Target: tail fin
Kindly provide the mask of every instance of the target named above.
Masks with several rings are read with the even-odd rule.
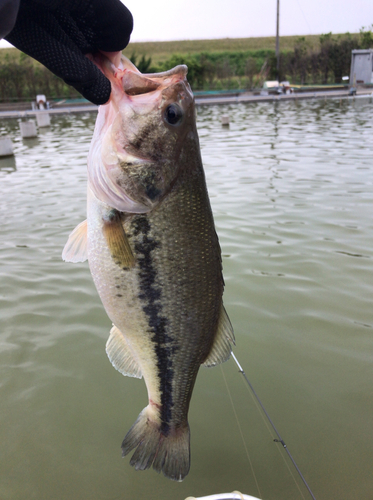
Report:
[[[148,415],[147,406],[139,415],[136,421],[125,437],[122,446],[122,456],[127,455],[132,449],[136,449],[130,461],[130,465],[134,466],[136,470],[145,470],[152,466],[158,473],[162,472],[167,477],[176,481],[182,481],[188,473],[190,468],[190,434],[188,422],[182,427],[171,429],[167,435],[162,432],[160,424],[151,420]]]

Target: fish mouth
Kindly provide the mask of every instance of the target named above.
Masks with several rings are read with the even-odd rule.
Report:
[[[122,56],[117,66],[101,53],[94,57],[94,62],[111,82],[112,92],[108,103],[100,107],[90,151],[88,175],[91,189],[98,199],[122,212],[137,213],[146,213],[156,206],[170,188],[177,173],[177,162],[188,127],[193,126],[194,110],[194,98],[186,78],[188,68],[183,64],[162,73],[142,74],[127,57]]]
[[[103,54],[99,53],[93,59],[93,61],[110,81],[113,89],[124,92],[127,96],[134,97],[156,91],[161,87],[165,88],[181,81],[186,81],[188,69],[186,65],[179,65],[169,70],[163,72],[143,74],[136,67],[128,58],[122,54],[118,67]],[[114,92],[113,98],[116,97]]]

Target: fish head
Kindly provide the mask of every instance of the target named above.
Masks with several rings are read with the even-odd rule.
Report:
[[[110,80],[112,87],[111,97],[107,104],[100,107],[88,160],[88,173],[90,188],[98,199],[122,212],[139,213],[149,212],[158,204],[169,191],[178,175],[179,167],[179,158],[185,144],[185,140],[188,134],[195,131],[195,111],[193,95],[186,78],[188,67],[181,65],[163,73],[143,74],[127,59],[122,56],[121,64],[116,67],[106,59],[95,61]]]

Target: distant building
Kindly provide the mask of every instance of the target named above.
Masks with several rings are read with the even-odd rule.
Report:
[[[361,84],[368,84],[373,83],[373,49],[359,49],[355,50],[352,50],[350,81],[350,85]]]

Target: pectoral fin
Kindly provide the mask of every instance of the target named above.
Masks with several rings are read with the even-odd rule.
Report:
[[[62,255],[62,259],[67,262],[77,263],[86,261],[88,257],[87,252],[87,220],[84,220],[75,228],[69,236],[68,240],[64,248]]]
[[[134,257],[126,235],[122,225],[120,213],[116,210],[112,210],[104,220],[103,232],[113,259],[122,268],[132,268],[135,264],[135,259]]]
[[[203,366],[211,367],[224,362],[228,360],[230,356],[232,349],[231,345],[235,343],[234,335],[232,326],[228,316],[223,305],[222,304],[219,322],[218,329],[215,339],[210,352],[207,358],[203,363]]]
[[[126,376],[138,378],[142,378],[142,375],[140,367],[134,358],[126,341],[125,338],[119,329],[114,324],[111,330],[109,338],[106,344],[106,352],[113,366],[121,373]]]

